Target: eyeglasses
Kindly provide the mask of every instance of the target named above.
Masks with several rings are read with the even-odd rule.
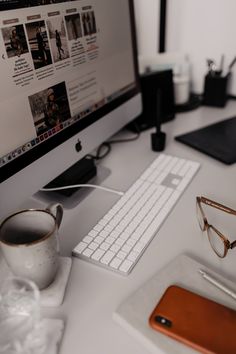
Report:
[[[236,241],[230,242],[226,236],[225,236],[217,229],[212,225],[209,224],[205,215],[202,207],[202,203],[215,208],[219,210],[223,211],[229,214],[236,215],[236,211],[230,208],[206,198],[201,196],[202,197],[196,197],[196,202],[197,214],[199,225],[202,231],[206,231],[207,233],[210,244],[215,253],[221,258],[224,258],[227,254],[228,250],[236,247]]]

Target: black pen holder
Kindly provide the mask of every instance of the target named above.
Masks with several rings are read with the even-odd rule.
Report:
[[[208,74],[205,76],[204,91],[203,100],[203,104],[208,106],[223,107],[224,107],[227,101],[228,96],[227,93],[228,85],[230,77],[230,73],[224,76],[213,74]]]

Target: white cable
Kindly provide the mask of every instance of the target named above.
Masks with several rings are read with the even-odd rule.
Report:
[[[119,191],[105,187],[99,186],[100,185],[86,184],[75,184],[77,185],[72,185],[59,187],[53,188],[44,188],[40,189],[40,191],[47,192],[53,191],[57,191],[67,189],[77,188],[82,187],[91,188],[95,188],[103,190],[109,192],[117,194],[122,196],[123,194],[124,196],[124,192]]]

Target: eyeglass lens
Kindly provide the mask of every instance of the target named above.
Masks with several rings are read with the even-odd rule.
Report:
[[[218,256],[223,257],[225,256],[225,246],[224,242],[221,238],[215,231],[211,226],[207,229],[207,230],[209,242],[210,242],[211,246],[215,252]]]
[[[220,257],[224,257],[225,255],[225,246],[224,242],[214,229],[213,227],[209,226],[207,229],[208,238],[211,246],[215,253]],[[198,202],[196,204],[196,210],[198,222],[200,227],[202,231],[205,231],[205,224],[203,214]]]

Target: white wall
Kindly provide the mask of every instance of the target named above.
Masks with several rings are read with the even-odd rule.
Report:
[[[152,55],[157,53],[159,46],[159,16],[160,0],[134,0],[135,10],[136,23],[136,27],[138,47],[138,53],[141,55]]]
[[[225,65],[227,66],[232,59],[236,54],[236,0],[231,0],[168,0],[168,5],[167,34],[166,51],[180,51],[188,54],[192,64],[193,91],[200,93],[203,91],[204,76],[207,70],[206,61],[207,58],[213,58],[219,63],[222,54],[225,54]],[[230,93],[236,95],[236,64],[233,71],[234,73],[230,87]]]

